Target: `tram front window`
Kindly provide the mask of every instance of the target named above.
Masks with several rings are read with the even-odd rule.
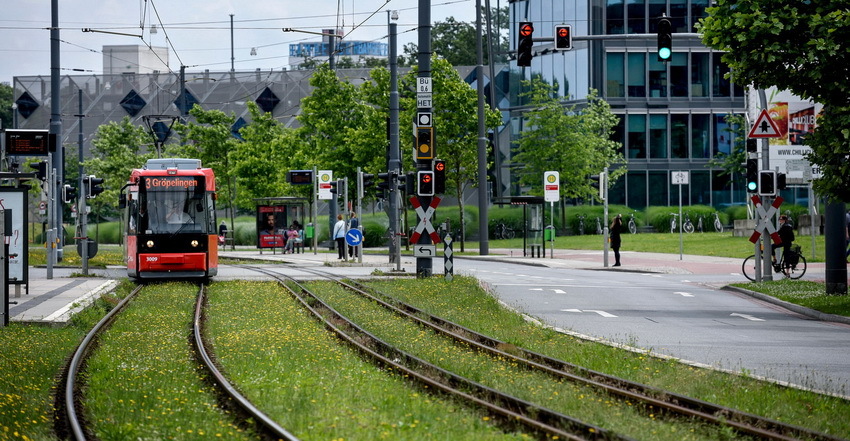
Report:
[[[156,191],[147,193],[142,205],[146,207],[146,212],[139,216],[146,218],[147,224],[146,230],[150,234],[184,232],[203,232],[206,225],[206,212],[203,199],[194,199],[191,192]]]

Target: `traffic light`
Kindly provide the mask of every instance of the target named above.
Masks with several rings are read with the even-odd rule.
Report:
[[[776,185],[776,189],[779,190],[783,190],[787,189],[787,177],[785,173],[777,173]]]
[[[329,183],[331,187],[330,192],[330,193],[334,194],[338,194],[338,185],[339,181],[332,181]]]
[[[438,159],[434,161],[434,190],[435,194],[444,194],[446,186],[446,165],[444,160]]]
[[[434,144],[433,127],[417,127],[416,132],[416,160],[429,160],[434,158]]]
[[[746,188],[748,193],[754,193],[758,191],[759,174],[759,170],[758,159],[749,158],[751,159],[747,159],[746,166]]]
[[[657,37],[658,47],[657,45],[658,53],[657,51],[658,60],[664,62],[669,61],[672,55],[672,28],[670,20],[666,15],[662,15],[659,19],[658,24]]]
[[[556,25],[554,34],[555,36],[555,50],[571,50],[572,46],[572,38],[571,25]]]
[[[759,172],[759,185],[758,191],[759,195],[764,196],[776,196],[776,186],[777,178],[775,170],[763,170]]]
[[[520,22],[519,27],[517,49],[517,65],[520,67],[530,67],[532,58],[533,36],[534,27],[531,22]]]
[[[375,175],[373,174],[368,174],[363,172],[359,172],[358,179],[358,197],[363,198],[366,189],[371,187],[374,183],[374,179]]]
[[[417,194],[420,196],[434,196],[434,171],[418,171],[417,178]]]
[[[62,190],[62,199],[64,203],[69,203],[77,198],[77,189],[68,184],[65,184]]]
[[[98,178],[94,175],[91,175],[84,177],[85,195],[86,199],[91,199],[95,197],[104,191],[103,185],[104,179],[102,178]]]
[[[416,190],[416,176],[414,172],[409,172],[405,175],[398,176],[399,185],[399,189],[404,190],[407,195],[413,195]]]
[[[590,176],[591,181],[591,186],[596,189],[598,189],[598,195],[600,200],[605,200],[605,191],[607,184],[607,175],[604,171],[601,174],[595,175]]]
[[[43,160],[35,163],[30,163],[29,166],[36,171],[37,178],[43,181],[47,181],[48,165],[47,160]]]
[[[758,140],[756,139],[747,139],[746,142],[746,152],[749,153],[757,153],[758,149]]]

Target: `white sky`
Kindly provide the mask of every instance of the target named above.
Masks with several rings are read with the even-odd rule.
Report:
[[[387,42],[387,10],[398,10],[399,55],[407,42],[417,43],[418,0],[203,0],[59,0],[60,45],[62,74],[84,75],[102,73],[103,56],[101,50],[104,45],[129,45],[150,43],[155,46],[169,46],[170,68],[178,72],[181,62],[191,71],[227,71],[231,65],[230,14],[234,14],[234,54],[236,70],[272,69],[279,70],[288,66],[289,43],[320,40],[322,36],[299,33],[283,33],[281,28],[293,28],[316,32],[336,27],[344,29],[347,39]],[[50,75],[50,37],[48,28],[51,23],[51,0],[0,0],[0,82],[12,83],[13,76]],[[475,0],[431,0],[432,23],[452,16],[459,21],[471,22],[475,16]],[[132,34],[142,34],[144,41],[138,37],[82,32],[83,27]],[[159,33],[150,35],[150,24],[156,24]],[[251,47],[257,47],[257,56],[250,56]],[[70,69],[83,69],[92,72],[76,72]]]

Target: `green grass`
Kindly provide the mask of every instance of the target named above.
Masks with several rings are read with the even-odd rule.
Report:
[[[308,285],[333,307],[376,336],[396,347],[466,378],[539,405],[635,439],[672,440],[705,440],[722,438],[722,429],[697,422],[666,417],[654,411],[638,406],[631,400],[620,400],[590,387],[554,379],[544,373],[519,366],[507,360],[498,359],[425,329],[408,320],[402,320],[387,310],[328,282],[313,282]],[[418,280],[403,285],[417,284],[422,291],[430,292],[431,284],[424,288]],[[466,288],[474,286],[468,281],[460,283]],[[492,299],[487,302],[496,305]]]
[[[86,334],[115,303],[130,291],[129,283],[119,285],[114,294],[104,296],[87,309],[75,315],[68,326],[61,328],[23,325],[15,322],[0,330],[0,382],[0,439],[17,439],[48,440],[53,439],[53,403],[54,383],[62,365]]]
[[[850,295],[831,295],[825,294],[824,283],[798,280],[782,279],[780,280],[754,283],[735,284],[735,286],[766,294],[778,299],[826,313],[844,316],[850,316]]]
[[[432,439],[455,440],[473,439],[478,440],[527,439],[520,434],[505,433],[488,423],[489,416],[465,408],[450,400],[428,394],[413,386],[400,376],[369,363],[338,341],[276,284],[239,281],[215,283],[210,287],[207,327],[217,358],[231,379],[247,397],[276,421],[303,440],[411,440]]]
[[[86,371],[85,405],[87,418],[98,439],[141,439],[164,438],[179,440],[211,438],[234,439],[256,439],[254,435],[237,426],[234,417],[221,408],[209,382],[205,380],[206,372],[198,367],[191,348],[189,336],[197,287],[187,283],[167,283],[148,286],[125,310],[101,339],[96,350],[89,359]]]
[[[410,303],[424,310],[501,340],[602,372],[790,423],[841,436],[850,434],[850,422],[846,417],[850,412],[850,401],[775,385],[749,378],[745,375],[737,376],[680,364],[674,361],[657,359],[641,353],[634,353],[579,339],[528,323],[517,314],[504,308],[490,295],[479,288],[476,279],[457,276],[451,283],[437,277],[426,280],[404,281],[374,281],[369,283],[399,299]]]

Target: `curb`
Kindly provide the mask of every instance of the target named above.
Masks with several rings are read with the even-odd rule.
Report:
[[[721,290],[734,291],[784,308],[804,316],[814,319],[827,322],[832,322],[850,325],[850,317],[841,316],[832,314],[825,313],[802,306],[781,300],[765,294],[729,285],[721,287]]]

